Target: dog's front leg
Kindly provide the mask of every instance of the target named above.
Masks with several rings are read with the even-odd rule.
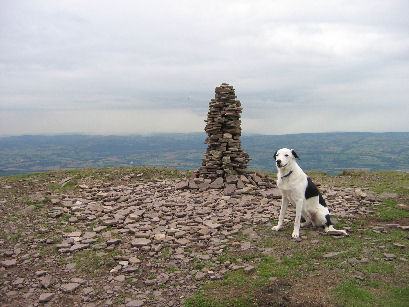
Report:
[[[279,220],[277,226],[272,227],[273,232],[274,231],[278,231],[282,227],[284,220],[284,219],[288,205],[289,202],[287,197],[283,195],[282,198],[282,203],[279,216]]]
[[[294,229],[292,235],[293,238],[299,238],[299,232],[301,219],[301,215],[303,204],[303,199],[298,199],[295,201],[296,205],[296,213],[294,225]]]

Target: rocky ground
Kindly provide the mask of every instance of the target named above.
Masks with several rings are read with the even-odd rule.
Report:
[[[266,247],[259,243],[262,239],[257,231],[260,226],[271,227],[272,222],[277,220],[280,207],[279,191],[275,188],[263,189],[248,188],[244,193],[230,193],[226,196],[221,189],[203,191],[183,188],[184,174],[152,176],[140,169],[112,169],[85,172],[60,172],[26,176],[0,178],[0,213],[2,217],[0,244],[0,306],[153,306],[181,306],[186,298],[193,295],[205,282],[222,279],[230,272],[240,270],[250,274],[255,268],[251,261],[241,260],[237,262],[223,261],[221,256],[228,250],[239,254],[251,250],[266,254],[273,253],[274,247]],[[360,216],[371,214],[379,202],[375,195],[355,187],[343,188],[321,185],[320,189],[328,203],[332,214],[339,218],[353,220]],[[317,244],[324,233],[319,229],[310,228],[301,232],[300,244],[312,245]],[[294,211],[291,207],[287,221],[292,225]],[[405,225],[395,224],[390,227],[408,229]],[[323,257],[334,257],[338,254],[326,253]],[[385,258],[396,258],[395,254],[385,254]],[[286,240],[292,240],[290,234]]]

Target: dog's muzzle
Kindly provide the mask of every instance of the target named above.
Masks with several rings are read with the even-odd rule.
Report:
[[[278,168],[282,168],[286,166],[288,165],[286,164],[283,165],[281,160],[276,160],[276,164]]]

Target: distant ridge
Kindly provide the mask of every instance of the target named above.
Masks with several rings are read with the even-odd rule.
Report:
[[[160,166],[171,167],[183,170],[190,169],[197,169],[201,164],[206,147],[204,143],[206,133],[191,133],[187,134],[169,134],[114,136],[73,135],[56,135],[52,136],[42,135],[35,136],[31,135],[6,137],[0,137],[0,175],[20,174],[71,168],[126,166]],[[370,133],[366,132],[338,132],[334,133],[311,133],[280,135],[242,135],[242,147],[252,158],[248,168],[266,171],[275,172],[272,155],[276,149],[286,147],[295,149],[301,158],[300,163],[303,169],[327,172],[331,174],[340,173],[343,169],[386,170],[409,172],[409,132]]]

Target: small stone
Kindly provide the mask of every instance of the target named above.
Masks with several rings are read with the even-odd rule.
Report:
[[[17,286],[23,284],[25,280],[25,279],[20,277],[16,279],[15,279],[12,284],[15,286]]]
[[[189,180],[189,188],[192,189],[198,189],[199,188],[198,185],[193,181],[195,180]]]
[[[116,245],[120,243],[121,241],[121,239],[112,239],[110,240],[109,240],[105,243],[109,246],[112,245]]]
[[[125,280],[125,275],[120,275],[115,277],[114,276],[114,280],[120,282],[124,282]]]
[[[142,300],[133,300],[129,302],[126,305],[126,307],[140,307],[144,305],[144,301]]]
[[[222,177],[220,177],[216,178],[210,185],[210,188],[215,189],[220,189],[224,187],[224,181]]]
[[[195,279],[199,281],[199,280],[203,280],[206,276],[206,273],[205,273],[201,271],[200,270],[197,274],[196,272]]]
[[[255,270],[255,267],[253,266],[248,266],[244,268],[244,271],[247,273],[249,273]]]
[[[9,260],[5,260],[1,262],[1,265],[7,268],[8,268],[12,267],[16,265],[17,261],[16,259],[13,259]]]
[[[40,303],[45,303],[50,301],[55,295],[54,293],[44,293],[40,295],[39,300]]]
[[[62,291],[66,293],[71,293],[75,291],[80,285],[79,283],[66,283],[68,284],[63,284],[61,287]]]
[[[81,278],[72,278],[71,281],[73,283],[77,283],[82,284],[86,282],[87,281]]]
[[[156,233],[154,236],[154,240],[158,241],[162,241],[166,239],[166,234],[164,233]]]
[[[142,262],[139,258],[135,257],[130,257],[129,260],[130,263],[133,264],[138,264]]]
[[[74,245],[70,247],[69,251],[72,252],[73,252],[85,249],[86,248],[90,245],[88,244],[74,244]]]
[[[367,197],[366,193],[364,193],[361,189],[357,188],[354,191],[356,197],[361,198],[365,198]]]
[[[224,191],[223,190],[224,195],[233,195],[236,189],[236,185],[234,184],[226,184]]]
[[[40,280],[40,285],[44,288],[49,288],[51,286],[52,282],[52,276],[50,275],[45,275],[47,276],[43,276]]]
[[[138,267],[134,266],[129,266],[127,267],[126,267],[122,270],[124,274],[125,273],[132,273],[138,271]]]
[[[237,265],[231,265],[230,269],[233,271],[237,271],[238,270],[243,269],[243,266]]]
[[[405,210],[409,210],[409,206],[405,204],[400,203],[396,205],[396,208]]]
[[[208,227],[212,229],[217,229],[221,227],[222,225],[218,223],[215,223],[211,221],[205,221],[203,224]]]
[[[78,218],[76,217],[70,217],[69,220],[70,223],[74,223],[78,221]]]
[[[237,183],[237,182],[239,179],[240,178],[236,175],[230,175],[226,177],[226,182],[230,184],[233,183]]]
[[[138,238],[134,240],[131,243],[132,247],[140,247],[149,245],[151,242],[151,240],[144,238]]]
[[[393,229],[399,229],[400,227],[400,225],[398,224],[386,224],[385,227]]]
[[[354,276],[352,276],[356,279],[361,280],[359,281],[363,281],[365,280],[365,276],[364,274],[360,272],[356,272]]]
[[[175,235],[174,235],[176,239],[179,239],[185,236],[186,232],[182,231],[178,231],[180,232],[175,233]]]
[[[180,239],[179,239],[175,241],[177,244],[184,246],[188,245],[190,242],[190,241],[184,238]]]
[[[79,237],[83,234],[82,233],[81,231],[76,231],[78,232],[73,232],[65,233],[65,236],[68,237]]]
[[[93,238],[97,236],[97,233],[95,232],[85,232],[83,236],[84,239],[89,239]]]
[[[40,270],[42,271],[36,271],[35,273],[37,277],[40,277],[48,273],[47,272],[47,271]]]
[[[398,257],[394,254],[386,253],[384,253],[384,257],[385,256],[387,261],[390,261],[395,259]]]
[[[204,235],[208,235],[210,233],[210,229],[206,227],[201,227],[199,231],[198,232],[199,234]]]
[[[251,248],[251,243],[249,242],[242,242],[241,245],[241,249],[242,251],[247,250]]]
[[[393,246],[399,248],[404,249],[405,247],[405,245],[398,243],[394,243]]]
[[[333,258],[345,252],[330,252],[325,254],[324,253],[323,258]]]
[[[6,257],[10,257],[14,255],[14,251],[12,250],[8,250],[4,252],[4,256]]]
[[[182,181],[176,184],[175,188],[178,190],[188,189],[189,187],[189,181],[185,180],[187,181]]]
[[[146,280],[144,281],[145,285],[150,286],[155,285],[156,283],[156,279],[148,279],[150,280]]]
[[[98,227],[94,227],[93,230],[94,232],[98,233],[107,228],[107,226],[96,226]]]

